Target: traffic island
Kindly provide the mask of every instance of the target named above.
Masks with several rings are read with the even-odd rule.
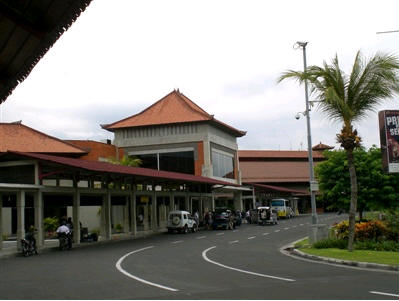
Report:
[[[303,238],[290,244],[280,248],[280,252],[284,254],[295,258],[296,257],[304,258],[310,260],[338,265],[361,268],[390,271],[399,272],[399,265],[383,264],[377,263],[348,260],[322,256],[310,254],[304,252],[295,247],[299,245],[303,247],[305,238]]]

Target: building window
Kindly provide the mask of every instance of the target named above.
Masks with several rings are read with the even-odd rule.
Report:
[[[234,155],[230,154],[213,149],[212,152],[212,156],[213,176],[217,177],[234,179]]]
[[[160,170],[178,172],[190,174],[194,174],[194,151],[183,151],[185,152],[181,152],[159,153],[159,164]]]
[[[142,161],[142,163],[140,166],[140,167],[154,169],[158,170],[157,154],[143,154],[141,155],[135,155],[132,157],[136,157]]]
[[[176,152],[164,152],[149,154],[135,154],[131,156],[136,157],[143,161],[140,167],[166,171],[178,172],[182,173],[191,174],[195,174],[194,167],[194,151],[180,151]]]

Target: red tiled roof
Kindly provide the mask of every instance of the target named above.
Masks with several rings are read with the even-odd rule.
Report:
[[[246,183],[252,185],[261,189],[262,191],[262,188],[266,190],[270,190],[274,191],[291,193],[296,194],[306,195],[309,194],[307,191],[298,190],[286,188],[287,187],[282,187],[278,186],[261,184],[253,183]]]
[[[103,128],[110,131],[117,129],[134,127],[151,126],[169,124],[187,123],[196,122],[211,122],[217,126],[232,133],[238,137],[244,136],[247,132],[240,131],[216,119],[201,108],[178,90],[175,90],[170,93],[149,107],[137,114],[107,125],[102,125]]]
[[[328,146],[330,145],[322,144],[320,141],[320,143],[312,147],[312,150],[317,151],[322,151],[330,149],[334,149],[334,147],[332,146]]]
[[[289,151],[283,150],[285,151],[271,150],[239,150],[238,153],[239,158],[253,158],[276,159],[282,159],[297,158],[308,159],[308,152],[306,151]],[[312,152],[314,160],[315,159],[323,159],[324,157],[321,153],[317,152]]]
[[[16,122],[12,123],[0,123],[0,152],[5,152],[9,150],[15,151],[26,152],[61,154],[79,155],[83,155],[87,153],[87,151],[79,147],[43,133],[24,125],[20,122]]]
[[[240,166],[242,182],[249,183],[247,182],[256,183],[273,183],[296,182],[309,182],[309,166],[307,161],[240,161]],[[314,162],[315,166],[318,163]]]
[[[115,174],[132,176],[136,176],[142,178],[152,178],[164,180],[172,180],[189,183],[202,183],[216,185],[214,184],[233,186],[241,186],[234,184],[205,177],[186,174],[173,172],[161,171],[151,169],[118,165],[105,162],[82,160],[78,159],[41,154],[11,151],[0,155],[3,156],[9,154],[35,159],[72,168],[94,172]]]

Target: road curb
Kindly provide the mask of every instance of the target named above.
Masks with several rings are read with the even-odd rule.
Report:
[[[354,267],[364,268],[369,269],[373,269],[389,271],[399,271],[399,266],[383,264],[364,262],[360,262],[333,258],[313,255],[305,253],[295,248],[295,244],[305,238],[303,238],[280,248],[280,252],[284,253],[288,253],[292,255],[316,261],[320,261],[335,264]]]

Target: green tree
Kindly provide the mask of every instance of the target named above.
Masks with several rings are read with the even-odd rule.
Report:
[[[303,72],[290,70],[283,73],[279,79],[281,81],[288,78],[292,78],[297,80],[301,83],[308,82],[318,104],[318,108],[331,120],[342,122],[342,128],[339,134],[337,134],[337,140],[346,152],[351,186],[351,197],[349,215],[349,229],[348,250],[353,252],[353,246],[355,226],[355,216],[357,208],[358,192],[357,179],[353,153],[356,148],[360,147],[361,139],[358,135],[358,131],[352,127],[354,123],[364,118],[370,111],[374,110],[384,99],[392,97],[395,92],[399,92],[399,78],[398,73],[399,65],[399,61],[396,56],[380,53],[376,54],[368,60],[363,57],[359,51],[357,54],[350,74],[346,75],[341,69],[336,55],[331,64],[324,62],[322,67],[316,66],[310,66]]]
[[[362,212],[366,210],[378,210],[399,207],[399,199],[398,201],[399,189],[398,182],[399,178],[399,174],[384,174],[382,167],[381,150],[373,146],[367,151],[361,147],[353,152],[358,184],[358,210],[360,218],[362,218]],[[348,164],[346,153],[342,150],[336,151],[327,151],[323,153],[327,160],[318,164],[315,169],[316,175],[319,181],[322,194],[318,200],[322,200],[328,209],[349,209],[351,191],[350,186]]]

